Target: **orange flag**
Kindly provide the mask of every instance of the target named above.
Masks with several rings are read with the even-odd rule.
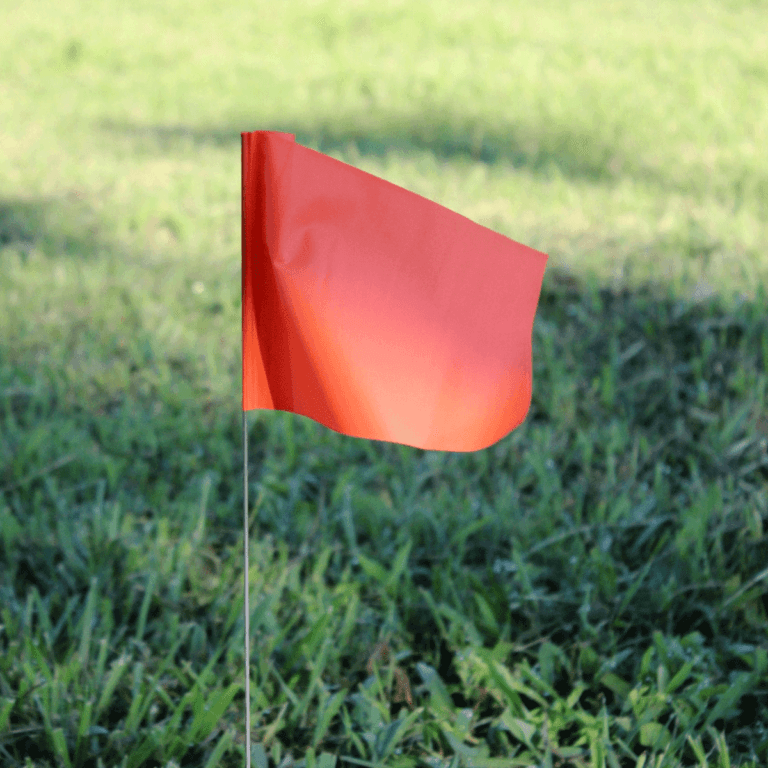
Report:
[[[532,327],[548,255],[507,238],[417,194],[295,142],[295,135],[271,131],[242,133],[242,299],[243,409],[273,409],[304,415],[344,435],[443,451],[475,451],[493,444],[522,423],[529,408],[532,389]]]

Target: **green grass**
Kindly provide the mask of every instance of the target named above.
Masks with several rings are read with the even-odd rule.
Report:
[[[553,768],[757,768],[768,763],[768,301],[768,64],[768,6],[758,2],[660,2],[417,3],[95,3],[83,1],[4,7],[0,76],[0,766],[238,767],[244,764],[242,466],[240,394],[240,130],[295,131],[298,141],[400,184],[550,255],[534,331],[534,396],[526,423],[495,446],[474,454],[439,453],[344,437],[297,415],[250,413],[252,727],[255,768],[547,766]]]

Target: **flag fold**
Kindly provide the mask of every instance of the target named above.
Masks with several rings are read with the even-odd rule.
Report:
[[[242,324],[243,410],[272,409],[303,415],[340,433],[355,437],[399,443],[429,450],[466,452],[489,447],[522,423],[529,408],[532,390],[532,327],[548,255],[514,241],[417,194],[295,142],[294,134],[266,131],[242,133]]]

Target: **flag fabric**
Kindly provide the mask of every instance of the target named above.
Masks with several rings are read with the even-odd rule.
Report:
[[[268,131],[242,132],[242,304],[243,410],[272,409],[303,415],[337,432],[354,437],[399,443],[429,450],[465,452],[487,448],[522,423],[529,408],[532,391],[532,327],[548,255],[514,241],[417,194],[295,142],[295,134]]]

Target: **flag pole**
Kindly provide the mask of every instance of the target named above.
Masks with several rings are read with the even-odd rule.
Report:
[[[242,411],[243,422],[244,484],[244,599],[245,673],[246,729],[246,768],[251,768],[251,742],[249,678],[249,568],[248,552],[249,548],[248,503],[248,485],[247,478],[248,472],[247,449],[247,433],[246,410]]]

